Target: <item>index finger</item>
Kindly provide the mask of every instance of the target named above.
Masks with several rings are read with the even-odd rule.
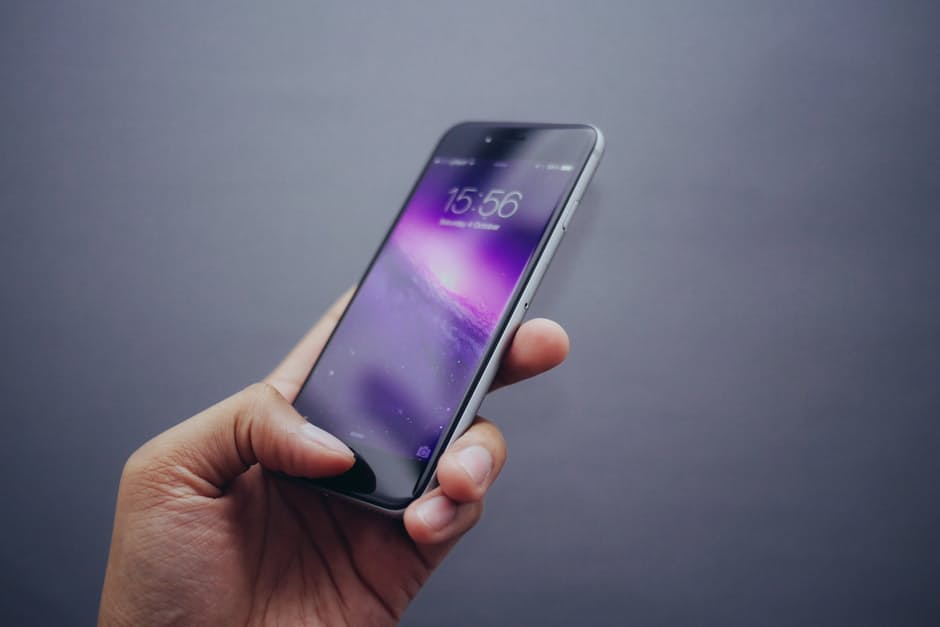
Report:
[[[350,301],[355,288],[351,287],[343,293],[273,371],[265,378],[265,382],[273,386],[289,401],[294,401],[309,372]]]

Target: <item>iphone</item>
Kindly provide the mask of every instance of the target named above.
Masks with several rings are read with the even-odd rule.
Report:
[[[355,466],[343,475],[315,482],[323,488],[388,513],[402,513],[407,505],[435,485],[435,467],[442,453],[472,422],[513,336],[600,160],[604,144],[600,130],[587,124],[459,123],[444,134],[432,152],[294,403],[305,418],[343,440],[356,454]]]

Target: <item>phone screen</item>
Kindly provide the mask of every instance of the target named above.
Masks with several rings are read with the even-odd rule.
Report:
[[[492,341],[559,206],[564,202],[584,163],[544,158],[568,153],[518,145],[506,148],[441,143],[433,154],[295,403],[299,412],[315,424],[335,434],[358,453],[372,449],[412,461],[417,470],[430,459],[469,392],[487,356]]]

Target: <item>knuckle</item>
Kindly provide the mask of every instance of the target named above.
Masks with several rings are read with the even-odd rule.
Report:
[[[267,415],[270,407],[283,399],[279,391],[267,382],[259,382],[251,385],[242,392],[244,398],[235,411],[235,422],[237,430],[247,428],[251,422],[265,422],[256,420]]]
[[[280,393],[270,384],[266,382],[258,382],[251,385],[244,391],[249,398],[253,403],[264,404],[276,399],[280,398]]]
[[[150,477],[164,465],[167,458],[172,456],[178,452],[173,449],[167,450],[160,435],[143,444],[129,455],[122,470],[122,479],[137,480]]]
[[[121,479],[122,488],[135,491],[167,483],[177,465],[178,451],[168,451],[161,453],[158,447],[152,442],[148,442],[132,453],[126,461],[122,470]]]
[[[276,433],[284,427],[283,418],[287,415],[277,409],[288,402],[276,388],[267,382],[258,382],[245,389],[246,400],[237,406],[232,424],[235,435],[235,444],[242,462],[247,465],[253,464],[257,459],[258,447],[264,448],[266,443],[270,444]]]
[[[141,447],[132,453],[127,459],[122,470],[122,479],[131,479],[145,475],[148,471],[151,465],[143,447]]]

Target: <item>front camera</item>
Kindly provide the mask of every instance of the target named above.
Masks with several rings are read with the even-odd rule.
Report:
[[[487,143],[491,143],[492,141],[492,137],[490,136],[486,136],[484,139],[485,142]]]

